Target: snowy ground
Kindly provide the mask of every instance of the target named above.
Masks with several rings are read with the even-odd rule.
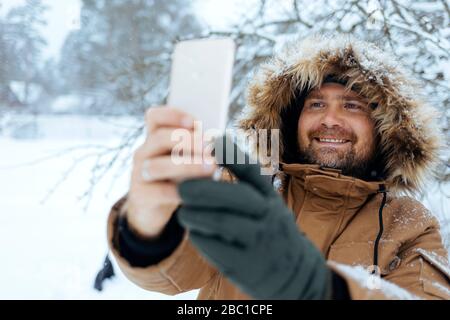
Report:
[[[13,139],[9,137],[0,137],[0,196],[2,209],[0,216],[0,251],[1,255],[0,276],[0,299],[182,299],[196,299],[196,291],[172,297],[143,290],[129,282],[115,265],[116,277],[112,280],[106,280],[103,292],[99,292],[93,289],[93,281],[107,251],[105,223],[110,208],[114,201],[125,192],[128,186],[128,171],[124,171],[122,176],[118,177],[109,193],[113,172],[98,187],[87,211],[83,211],[84,203],[77,202],[77,198],[87,187],[92,162],[81,163],[65,183],[46,201],[41,202],[77,156],[87,152],[81,150],[31,166],[11,166],[32,161],[71,147],[90,144],[115,145],[122,129],[112,124],[90,119],[71,117],[69,118],[39,120],[39,139]]]
[[[112,280],[106,280],[104,291],[99,293],[93,289],[93,283],[96,273],[101,266],[107,249],[105,228],[107,215],[111,206],[128,188],[128,170],[123,170],[121,175],[113,182],[114,169],[100,184],[96,190],[87,211],[83,210],[84,203],[77,202],[77,198],[88,186],[92,161],[82,162],[70,176],[68,180],[49,198],[43,202],[49,192],[62,175],[77,157],[88,152],[83,149],[32,165],[22,165],[47,156],[61,150],[86,144],[115,145],[125,128],[116,125],[117,120],[107,122],[91,118],[69,117],[39,119],[38,132],[26,132],[31,126],[24,126],[21,132],[7,131],[5,136],[0,136],[0,196],[2,209],[0,216],[0,299],[196,299],[197,291],[190,292],[173,297],[143,290],[128,282],[115,265],[116,277]],[[430,189],[431,199],[426,205],[441,218],[449,215],[450,202],[438,189]],[[124,119],[120,125],[130,125],[130,120]],[[28,139],[37,133],[38,139]],[[443,232],[450,233],[448,226]],[[23,137],[16,139],[10,136]]]

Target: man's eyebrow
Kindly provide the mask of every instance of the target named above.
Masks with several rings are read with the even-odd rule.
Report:
[[[344,95],[335,97],[344,100],[358,101],[361,102],[365,103],[368,102],[368,99],[365,98],[358,95],[352,95],[346,94]]]
[[[307,97],[306,99],[308,100],[309,99],[322,99],[324,98],[323,94],[319,91],[312,91]]]
[[[367,103],[367,99],[358,95],[346,94],[342,94],[344,95],[338,94],[340,95],[334,95],[329,97],[329,98],[337,100],[356,101],[363,103]],[[319,91],[315,91],[310,93],[306,99],[306,100],[313,99],[323,99],[325,98],[323,94]]]

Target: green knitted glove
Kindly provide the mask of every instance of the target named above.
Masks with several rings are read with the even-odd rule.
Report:
[[[329,297],[331,288],[331,271],[327,268],[323,256],[301,232],[296,224],[293,213],[287,208],[283,200],[274,190],[267,176],[260,175],[260,165],[230,163],[223,165],[232,171],[239,180],[238,183],[219,182],[206,179],[198,179],[183,181],[178,187],[182,202],[178,217],[181,224],[189,230],[191,241],[207,260],[244,292],[256,299],[324,299]]]

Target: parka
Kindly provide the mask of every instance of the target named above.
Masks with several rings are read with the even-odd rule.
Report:
[[[438,219],[415,198],[426,184],[438,162],[441,136],[435,123],[435,112],[420,95],[420,89],[413,79],[392,56],[369,43],[347,36],[326,37],[318,35],[290,42],[257,70],[248,87],[247,104],[237,124],[244,133],[260,129],[278,129],[283,126],[285,110],[298,95],[320,86],[325,77],[332,76],[344,80],[347,86],[376,105],[372,113],[379,141],[378,148],[383,157],[383,176],[378,179],[366,180],[344,175],[340,170],[321,167],[315,164],[289,163],[284,157],[289,146],[282,132],[279,157],[281,162],[276,175],[280,194],[295,216],[298,227],[324,255],[330,268],[345,280],[351,299],[450,299],[450,270],[447,251],[443,244]],[[108,241],[119,266],[128,278],[142,288],[171,295],[200,288],[198,299],[250,299],[203,258],[190,242],[188,231],[171,255],[156,264],[145,267],[134,267],[123,257],[117,244],[116,220],[128,210],[126,195],[113,206],[108,221]],[[224,170],[222,179],[227,180],[236,179]]]

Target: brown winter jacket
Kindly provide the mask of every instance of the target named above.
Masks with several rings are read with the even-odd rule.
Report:
[[[401,193],[418,191],[437,160],[440,136],[434,130],[430,109],[416,96],[414,87],[392,58],[371,45],[351,38],[339,37],[312,37],[289,45],[268,63],[262,66],[249,88],[248,109],[239,123],[243,130],[281,128],[283,110],[293,98],[293,92],[318,86],[327,75],[340,75],[356,91],[378,105],[372,114],[376,122],[381,148],[385,157],[385,180],[370,182],[342,175],[339,170],[321,168],[317,165],[289,164],[283,163],[277,175],[282,178],[280,190],[288,206],[296,216],[297,225],[327,258],[329,267],[345,279],[351,299],[450,299],[450,269],[446,250],[443,245],[437,220],[421,203]],[[157,264],[145,268],[133,267],[121,256],[116,239],[115,221],[127,208],[125,197],[112,208],[108,223],[108,237],[111,249],[120,267],[128,278],[143,288],[171,295],[200,288],[199,299],[246,299],[250,298],[232,284],[202,257],[190,242],[188,232],[173,253]],[[381,279],[369,275],[377,252]],[[378,193],[382,184],[388,189],[386,205],[382,206],[383,193]],[[377,250],[375,240],[380,233],[381,237]],[[281,143],[280,156],[287,145]],[[380,217],[384,232],[380,232]]]

